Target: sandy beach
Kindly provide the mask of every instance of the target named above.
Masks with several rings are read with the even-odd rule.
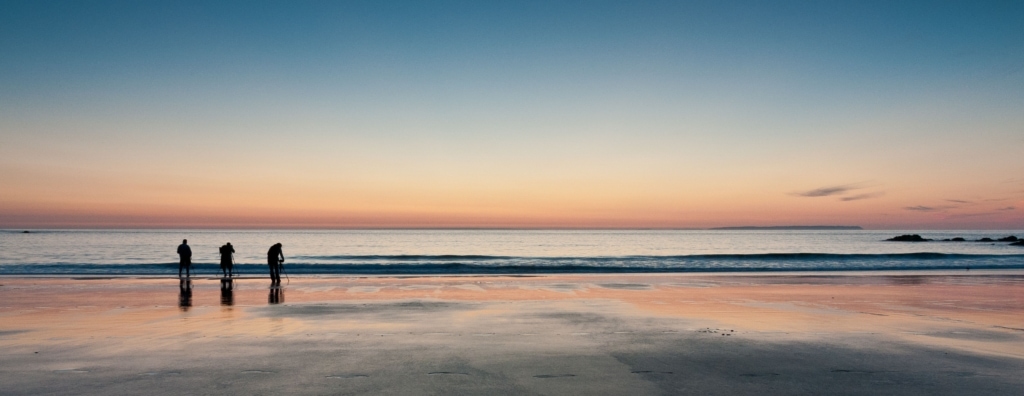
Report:
[[[4,394],[753,394],[1020,394],[1024,381],[1024,271],[958,272],[732,275],[728,274],[366,277],[292,277],[281,290],[270,289],[267,279],[237,278],[228,292],[217,278],[193,278],[191,292],[182,293],[177,278],[98,278],[0,277],[0,379]]]

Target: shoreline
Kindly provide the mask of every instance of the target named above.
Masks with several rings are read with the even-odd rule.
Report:
[[[724,271],[648,272],[593,272],[519,273],[442,273],[435,274],[421,273],[403,274],[399,273],[379,274],[366,273],[343,274],[335,273],[313,274],[288,274],[293,278],[420,278],[443,277],[509,277],[514,278],[535,277],[582,276],[609,277],[630,276],[691,276],[695,277],[720,276],[730,277],[737,276],[757,277],[762,276],[776,276],[781,277],[794,276],[807,277],[820,276],[824,277],[845,276],[896,276],[901,275],[924,276],[1024,276],[1024,268],[972,268],[970,269],[934,269],[848,270],[843,269],[827,270],[814,270]],[[0,279],[28,278],[133,279],[180,279],[176,274],[92,274],[87,273],[77,274],[0,274]],[[231,279],[269,279],[269,275],[244,274]],[[192,279],[223,279],[222,275],[192,275]]]

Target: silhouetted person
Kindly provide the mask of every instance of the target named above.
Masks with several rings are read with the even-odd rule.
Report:
[[[268,263],[272,284],[280,284],[280,274],[284,259],[282,251],[282,243],[277,243],[268,250]]]
[[[271,287],[268,297],[268,304],[279,304],[285,301],[284,300],[283,289],[278,287]]]
[[[227,244],[220,247],[219,249],[221,257],[220,266],[224,275],[224,277],[233,276],[233,254],[235,251],[233,247],[229,241]]]
[[[181,310],[186,312],[192,305],[192,285],[190,279],[182,279],[179,284],[179,299],[178,303]]]
[[[233,306],[233,279],[221,279],[221,305],[228,306]]]
[[[184,239],[181,245],[178,246],[177,251],[180,257],[179,270],[179,279],[181,276],[183,268],[184,269],[187,277],[190,277],[191,262],[192,252],[190,248],[187,244],[187,239]]]

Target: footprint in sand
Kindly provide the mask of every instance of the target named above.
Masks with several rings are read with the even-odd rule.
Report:
[[[427,374],[430,375],[464,375],[468,376],[469,374],[467,373],[457,372],[439,371],[437,372],[431,372]]]

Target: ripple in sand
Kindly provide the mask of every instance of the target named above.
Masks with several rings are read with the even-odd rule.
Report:
[[[440,287],[442,286],[430,285],[407,285],[409,286],[403,286],[398,288],[401,290],[434,290],[442,288]]]
[[[152,376],[171,375],[179,375],[182,373],[178,372],[144,372],[146,373],[141,373],[138,375],[143,376]]]
[[[324,377],[327,378],[342,379],[363,378],[367,378],[370,376],[363,374],[342,374],[340,375],[331,375]]]
[[[247,374],[267,374],[276,373],[272,371],[256,370],[245,370],[240,373]]]
[[[545,379],[552,378],[560,378],[575,377],[575,375],[573,374],[543,374],[539,375],[535,375],[532,377]]]
[[[468,373],[458,372],[439,371],[437,372],[429,372],[428,375],[464,375],[468,376],[469,374]]]
[[[581,290],[583,288],[579,285],[573,284],[550,284],[552,285],[547,285],[540,287],[543,289],[556,292],[568,293],[572,293],[577,290]]]
[[[606,284],[599,284],[600,287],[611,289],[638,290],[650,290],[651,286],[647,284],[642,284],[620,283],[610,283]]]
[[[63,370],[54,370],[54,373],[70,373],[75,374],[86,373],[90,372],[88,370],[70,369],[65,369]]]
[[[878,371],[866,370],[844,369],[834,369],[829,372],[835,373],[839,373],[862,374],[867,374],[888,373],[893,371]]]
[[[770,372],[768,373],[748,373],[740,374],[740,376],[747,377],[765,377],[778,376],[781,374]]]

